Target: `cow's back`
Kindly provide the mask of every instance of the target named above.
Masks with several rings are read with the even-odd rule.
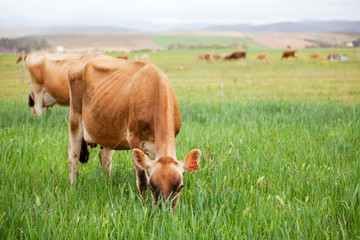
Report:
[[[114,149],[128,149],[135,145],[140,144],[139,140],[155,142],[155,135],[156,115],[159,115],[159,99],[165,96],[167,102],[173,105],[169,108],[172,115],[171,121],[178,121],[177,125],[172,122],[170,125],[176,125],[176,135],[180,128],[181,122],[179,109],[175,94],[165,75],[154,64],[139,62],[130,62],[106,56],[101,56],[92,59],[83,66],[75,67],[70,70],[70,81],[72,96],[77,94],[82,93],[82,100],[78,99],[74,105],[77,104],[86,130],[90,137],[98,144]],[[73,92],[74,86],[81,86],[81,90],[77,87],[77,93]]]

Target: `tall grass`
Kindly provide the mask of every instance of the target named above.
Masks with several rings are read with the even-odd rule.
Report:
[[[199,172],[184,175],[185,186],[176,213],[167,210],[155,211],[151,208],[150,192],[145,199],[141,199],[137,191],[131,157],[128,151],[118,152],[113,157],[113,176],[111,183],[102,175],[97,156],[99,149],[92,149],[90,162],[81,166],[79,180],[73,188],[69,186],[66,152],[68,141],[68,109],[56,107],[45,113],[42,119],[30,118],[28,106],[22,101],[3,101],[0,112],[1,136],[0,186],[1,192],[0,217],[0,234],[2,238],[13,239],[54,237],[63,239],[96,238],[148,238],[152,239],[185,238],[283,238],[355,238],[359,236],[360,216],[359,174],[360,118],[359,105],[350,106],[346,104],[333,102],[323,103],[308,103],[259,100],[239,102],[230,101],[201,103],[180,102],[183,121],[183,127],[177,139],[177,156],[182,158],[192,148],[200,148],[203,153]]]

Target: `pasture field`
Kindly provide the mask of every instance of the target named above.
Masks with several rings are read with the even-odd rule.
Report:
[[[245,45],[249,48],[259,48],[259,45],[250,39],[245,37],[215,36],[169,36],[155,35],[151,35],[150,38],[157,44],[162,47],[166,49],[172,45],[178,46],[176,45],[189,46],[220,46],[225,47],[230,45],[234,43],[238,44],[242,46]]]
[[[135,172],[129,150],[114,152],[111,182],[102,176],[98,156],[99,148],[90,150],[89,163],[80,165],[78,180],[74,187],[70,186],[66,153],[68,145],[68,108],[56,106],[44,112],[41,119],[30,116],[30,110],[27,105],[29,84],[28,72],[25,76],[25,84],[20,84],[20,68],[15,62],[18,56],[0,54],[0,239],[246,239],[360,239],[360,63],[352,51],[344,49],[299,50],[299,59],[280,61],[281,50],[250,50],[247,65],[244,60],[232,61],[213,61],[205,63],[196,59],[200,50],[165,52],[148,52],[151,62],[159,66],[168,76],[177,94],[181,110],[182,128],[177,138],[177,155],[180,160],[192,149],[197,148],[202,150],[199,172],[184,173],[184,186],[176,212],[152,209],[150,191],[144,200],[137,193]],[[324,59],[329,52],[348,53],[350,62],[330,62]],[[269,52],[269,61],[256,61],[256,55],[261,52]],[[323,57],[319,60],[309,60],[310,52],[319,52]],[[207,49],[201,51],[230,52],[230,49]],[[138,53],[130,53],[130,60],[134,57]],[[115,56],[119,53],[108,53]]]

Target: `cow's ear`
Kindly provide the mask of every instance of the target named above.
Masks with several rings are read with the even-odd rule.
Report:
[[[181,162],[183,166],[184,170],[188,171],[190,173],[194,171],[200,170],[198,164],[200,160],[201,155],[201,151],[197,149],[193,149],[195,150],[190,151],[187,155]]]
[[[140,149],[136,149],[136,148],[132,150],[132,154],[134,163],[139,167],[145,170],[149,170],[153,163]]]

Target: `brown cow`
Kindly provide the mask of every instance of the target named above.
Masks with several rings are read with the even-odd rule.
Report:
[[[264,60],[268,59],[268,54],[266,53],[261,53],[257,55],[257,59],[260,60]]]
[[[189,173],[197,169],[201,154],[200,150],[191,150],[182,161],[177,161],[175,146],[175,138],[180,130],[181,124],[180,111],[175,93],[166,76],[159,68],[151,63],[122,61],[108,56],[99,56],[84,64],[74,64],[70,70],[69,76],[71,100],[69,121],[70,125],[70,138],[68,151],[69,169],[69,175],[71,183],[75,182],[78,163],[87,161],[88,154],[85,142],[102,145],[99,156],[103,171],[107,171],[111,178],[111,161],[114,150],[131,150],[135,169],[137,174],[137,186],[140,194],[144,195],[148,186],[151,191],[154,207],[160,199],[173,199],[172,208],[176,206],[180,192],[183,186],[183,173],[186,169]],[[145,170],[149,171],[150,175],[148,178]]]
[[[115,58],[120,59],[128,60],[128,56],[126,55],[120,55]]]
[[[29,54],[26,59],[26,64],[30,74],[32,84],[31,85],[29,99],[29,104],[32,108],[32,113],[34,113],[40,117],[42,113],[42,107],[47,107],[52,106],[56,103],[62,106],[69,106],[70,102],[68,75],[68,70],[71,62],[74,61],[79,60],[85,56],[84,54],[54,54],[43,52],[34,52],[36,53]]]
[[[286,52],[285,50],[281,58],[281,59],[293,57],[294,58],[298,57],[297,56],[297,50],[287,50]]]
[[[320,54],[318,53],[311,53],[310,55],[310,59],[319,59],[320,58]]]
[[[246,58],[246,51],[237,51],[235,52],[234,52],[231,54],[225,57],[225,59],[231,60],[236,59]]]

